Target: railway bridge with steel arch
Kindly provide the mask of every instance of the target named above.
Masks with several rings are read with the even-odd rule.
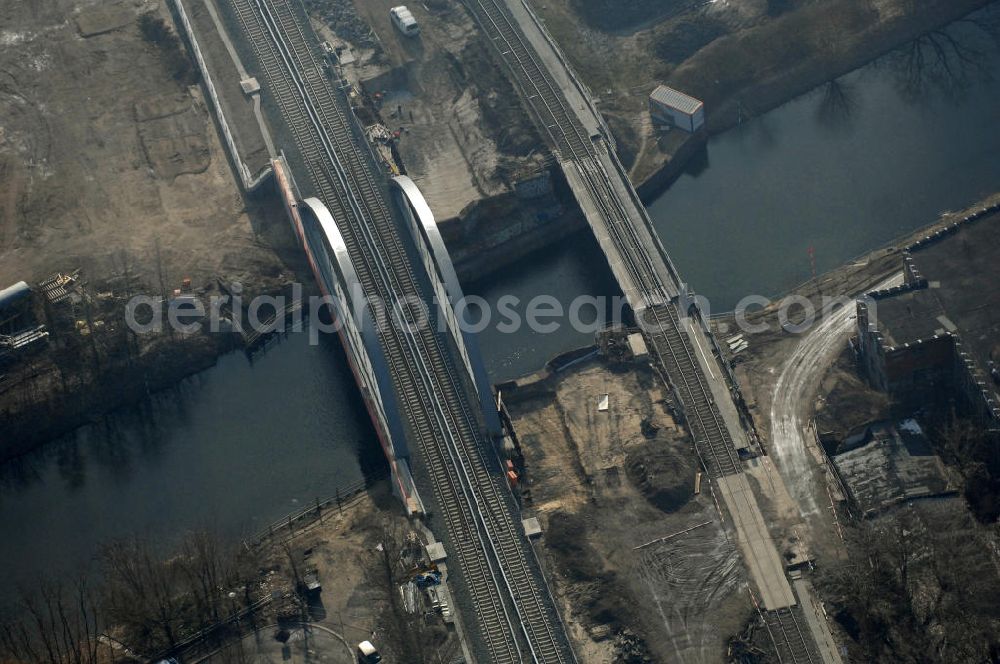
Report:
[[[394,489],[410,514],[421,515],[447,551],[448,582],[472,657],[475,661],[569,663],[576,662],[559,615],[518,515],[519,509],[507,483],[498,447],[502,431],[495,401],[472,334],[460,324],[462,292],[429,206],[409,177],[388,177],[367,140],[343,87],[333,84],[300,0],[228,0],[219,6],[226,22],[243,36],[238,41],[248,67],[256,73],[271,121],[281,128],[283,156],[273,161],[274,176],[289,218],[334,316],[338,332],[392,472]],[[384,304],[393,314],[387,323],[375,302]],[[417,308],[428,314],[422,325]]]

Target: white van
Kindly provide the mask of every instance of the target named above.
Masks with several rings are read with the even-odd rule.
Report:
[[[413,15],[407,7],[402,5],[390,8],[390,16],[394,25],[405,36],[414,36],[419,35],[420,29]]]
[[[357,660],[359,664],[378,664],[381,662],[382,658],[372,643],[366,640],[360,643],[357,650]]]

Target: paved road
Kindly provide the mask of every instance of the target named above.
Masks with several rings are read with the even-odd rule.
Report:
[[[802,419],[805,398],[811,396],[826,370],[831,366],[853,328],[856,309],[852,307],[843,307],[826,316],[801,339],[795,350],[783,366],[775,388],[770,414],[771,432],[769,455],[774,459],[793,498],[797,501],[801,514],[806,517],[819,511],[813,479],[814,462],[807,448]],[[873,290],[882,289],[901,284],[903,279],[901,273],[877,285]]]

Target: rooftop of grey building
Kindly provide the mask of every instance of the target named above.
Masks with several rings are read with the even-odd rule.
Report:
[[[934,238],[922,241],[910,247],[909,257],[924,286],[905,289],[877,299],[877,325],[888,346],[895,347],[930,340],[936,335],[954,334],[960,338],[964,348],[984,371],[989,372],[990,362],[1000,357],[1000,212],[992,211],[973,220],[951,227]]]

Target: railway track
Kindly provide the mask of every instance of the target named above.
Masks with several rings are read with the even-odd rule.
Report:
[[[474,608],[481,643],[492,662],[573,662],[573,658],[550,597],[533,564],[533,554],[514,520],[512,502],[502,479],[488,469],[498,467],[498,460],[492,455],[446,343],[433,325],[419,325],[414,311],[403,307],[401,324],[380,325],[380,338],[412,436],[431,482],[446,530],[446,544],[454,557]],[[366,295],[391,305],[415,297],[431,303],[426,287],[415,276],[390,208],[386,205],[381,176],[342,95],[338,97],[326,79],[316,52],[316,41],[303,27],[303,16],[293,0],[230,0],[233,10],[255,52],[264,79],[290,131],[312,185],[338,223]],[[307,230],[310,247],[329,249],[320,229]]]
[[[775,646],[775,656],[780,664],[819,664],[823,661],[815,650],[812,639],[803,632],[800,621],[805,619],[801,614],[801,607],[795,606],[772,611],[765,611],[764,616],[765,625]]]
[[[712,478],[741,472],[741,466],[730,434],[713,399],[702,370],[695,357],[690,338],[681,327],[681,321],[675,306],[670,303],[669,289],[663,282],[653,263],[653,259],[638,234],[629,210],[601,162],[605,145],[592,140],[568,105],[564,94],[521,31],[502,0],[464,0],[509,67],[516,82],[561,161],[568,162],[581,176],[623,261],[632,285],[643,300],[632,303],[641,324],[677,391],[703,463]]]
[[[692,433],[698,447],[703,462],[712,478],[735,474],[742,472],[740,461],[727,426],[723,421],[692,350],[688,336],[681,331],[681,324],[675,308],[668,306],[656,306],[641,312],[640,316],[645,322],[643,326],[647,331],[681,397]]]

